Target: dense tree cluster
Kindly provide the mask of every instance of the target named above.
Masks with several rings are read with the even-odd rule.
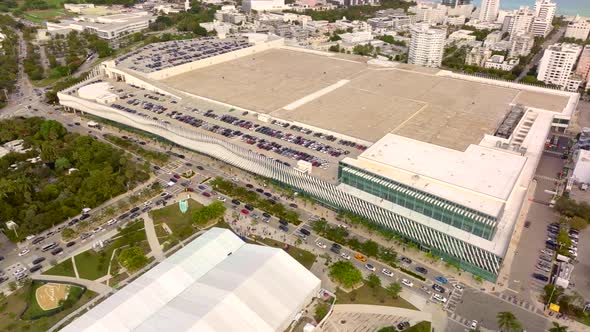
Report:
[[[88,136],[70,133],[58,122],[39,118],[16,118],[0,122],[0,144],[17,139],[24,139],[24,145],[31,149],[24,153],[10,153],[0,159],[0,220],[5,221],[12,220],[19,225],[18,232],[19,239],[30,234],[35,234],[78,214],[85,207],[96,207],[105,201],[126,191],[149,178],[149,164],[139,165],[126,156],[124,152],[104,143],[99,142]],[[25,159],[40,157],[41,161],[37,163],[31,163]],[[13,232],[5,232],[10,236],[15,236]]]
[[[197,36],[207,36],[208,32],[200,26],[200,23],[213,21],[215,12],[218,8],[217,6],[207,5],[201,3],[197,1],[193,3],[190,11],[171,14],[169,15],[162,15],[158,17],[155,22],[150,25],[150,29],[153,31],[160,31],[176,27],[177,30],[183,32],[189,32]]]
[[[347,261],[338,261],[330,266],[329,275],[330,279],[346,288],[351,288],[359,284],[363,280],[362,276],[361,271],[356,268],[351,262]]]
[[[7,36],[6,37],[1,44],[2,44],[0,51],[0,109],[6,104],[6,96],[10,94],[14,90],[17,79],[17,38],[15,33],[10,29],[16,26],[17,24],[9,15],[0,15],[0,31]]]
[[[314,21],[319,20],[325,20],[332,22],[342,19],[344,17],[349,20],[358,20],[365,19],[372,16],[377,11],[387,9],[395,9],[400,8],[406,10],[411,6],[416,5],[416,2],[401,0],[382,0],[379,5],[375,6],[371,5],[361,6],[353,6],[322,11],[310,10],[306,10],[304,14],[311,16]]]
[[[218,219],[216,218],[222,217],[226,209],[224,205],[220,201],[216,201],[198,210],[194,211],[192,215],[193,221],[195,223],[202,226],[211,220]]]
[[[119,263],[129,271],[133,272],[138,270],[147,264],[149,260],[145,255],[140,247],[131,247],[123,249],[117,258]]]

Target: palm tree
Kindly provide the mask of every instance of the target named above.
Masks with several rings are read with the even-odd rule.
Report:
[[[562,326],[555,322],[553,322],[553,327],[549,329],[549,332],[567,332],[567,326]]]
[[[521,329],[521,325],[512,312],[499,312],[497,315],[497,323],[501,330],[504,330],[509,332],[513,332],[520,331]]]

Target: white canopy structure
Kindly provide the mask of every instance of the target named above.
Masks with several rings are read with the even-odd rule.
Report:
[[[79,331],[200,331],[284,331],[294,319],[295,315],[307,305],[320,289],[320,280],[281,249],[247,244],[228,229],[213,228],[208,231],[67,326],[62,331],[68,332]]]

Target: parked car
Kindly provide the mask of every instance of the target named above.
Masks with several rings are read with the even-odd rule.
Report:
[[[541,281],[546,282],[550,281],[548,280],[550,279],[546,276],[542,274],[538,273],[534,273],[533,275],[533,279],[534,278]]]
[[[288,232],[289,229],[288,228],[286,225],[281,225],[280,224],[279,229],[285,232]]]
[[[41,269],[42,267],[42,265],[38,264],[40,265],[35,265],[28,270],[30,271],[28,272],[33,273]]]
[[[409,287],[413,287],[413,282],[412,282],[407,279],[402,279],[401,283],[406,286]]]
[[[447,301],[447,299],[443,296],[439,294],[435,293],[433,296],[434,299],[442,303],[446,303]]]
[[[384,268],[383,267],[382,272],[383,274],[389,277],[393,277],[394,275],[392,271],[388,269]]]
[[[245,209],[242,209],[240,212],[245,215],[249,215],[250,211]]]
[[[401,331],[407,329],[409,326],[410,328],[410,323],[406,321],[402,322],[400,322],[400,323],[396,325],[397,330]]]
[[[400,260],[405,263],[407,264],[411,264],[412,262],[412,260],[406,257],[402,257]]]
[[[368,263],[365,266],[366,269],[371,271],[375,271],[376,269],[372,264]]]
[[[448,282],[448,281],[445,277],[441,276],[437,276],[439,277],[436,277],[436,281],[442,284],[447,284]]]
[[[351,256],[350,258],[350,255],[344,252],[343,251],[340,255],[343,259],[348,260],[350,260]]]
[[[38,264],[44,261],[45,259],[45,257],[40,257],[38,258],[37,258],[31,262],[35,265]]]

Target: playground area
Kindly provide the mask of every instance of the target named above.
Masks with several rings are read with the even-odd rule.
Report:
[[[65,284],[49,283],[38,287],[35,292],[35,297],[40,308],[45,311],[51,310],[60,307],[60,302],[68,298],[70,286]]]

